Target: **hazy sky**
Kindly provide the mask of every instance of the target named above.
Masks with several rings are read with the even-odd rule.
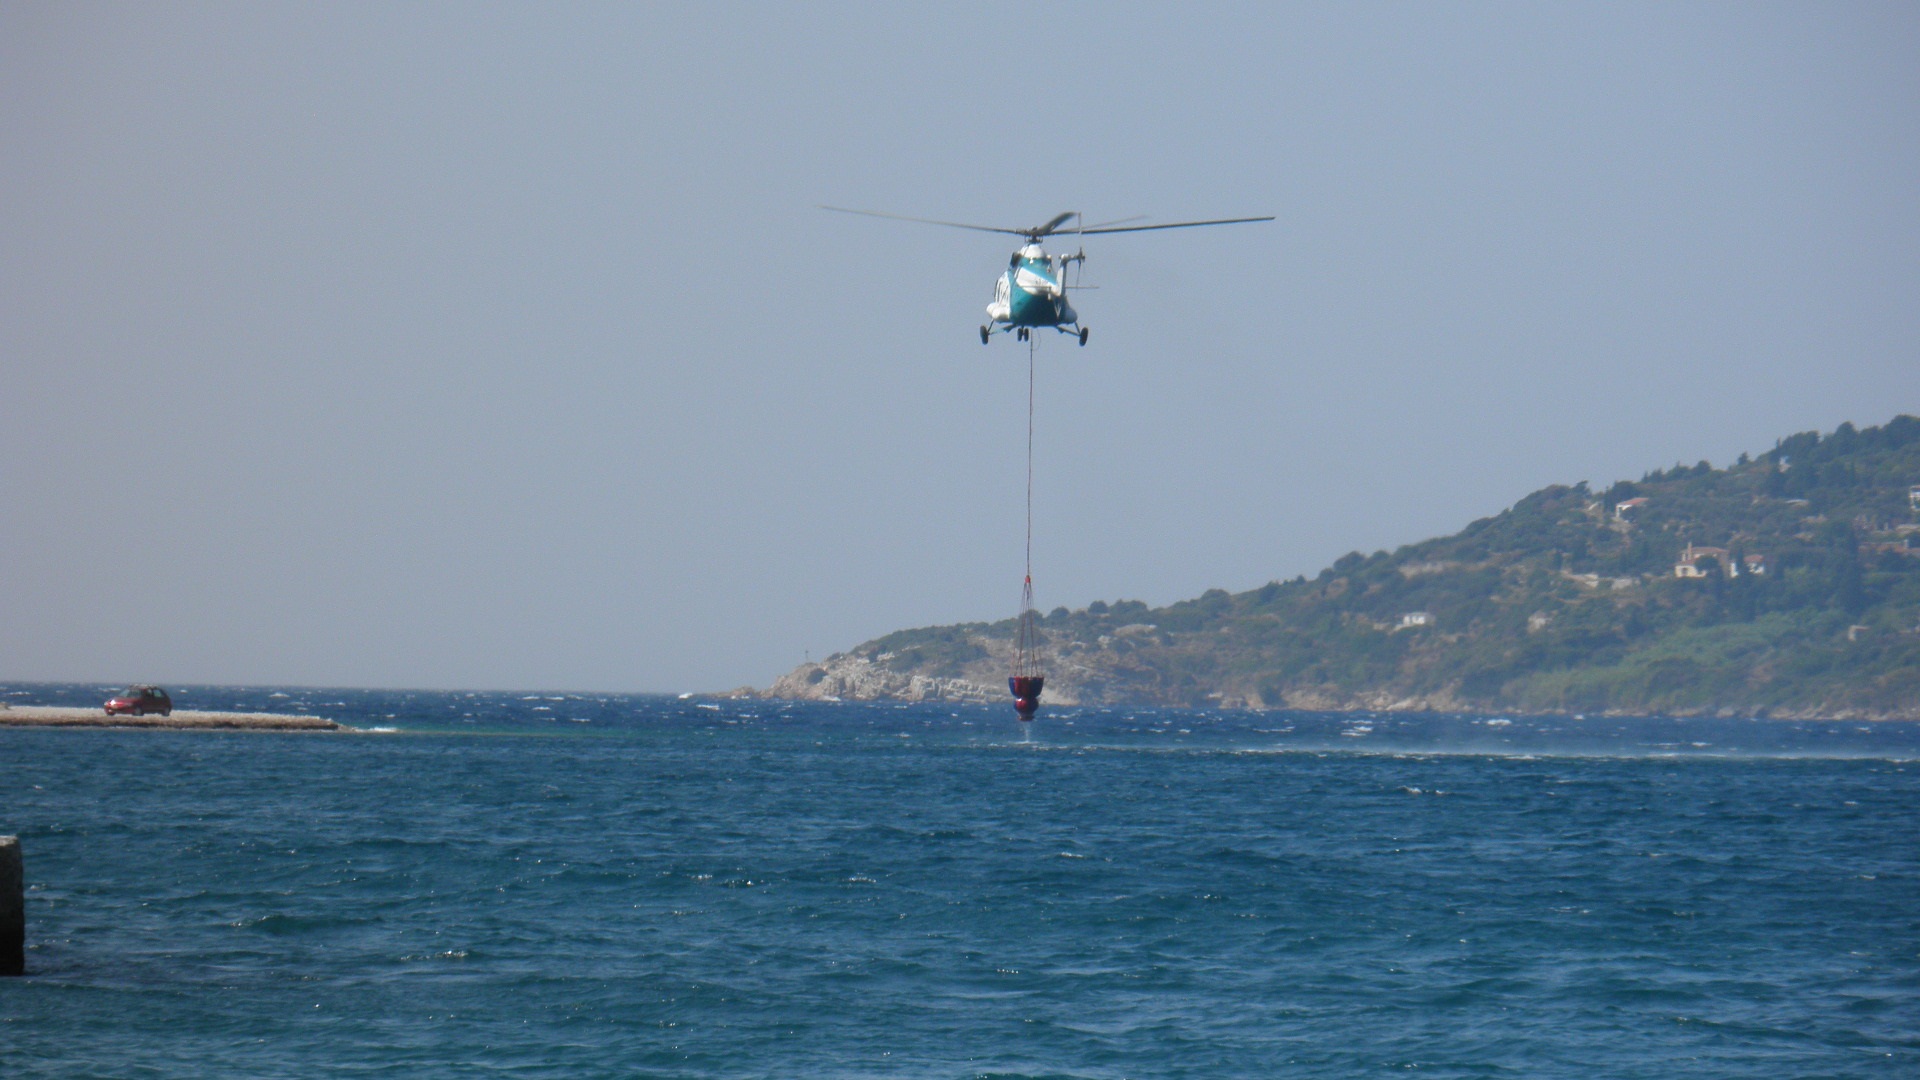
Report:
[[[1338,556],[1451,532],[1539,487],[1767,449],[1778,435],[1920,411],[1920,7],[1911,4],[1111,5],[671,5],[7,4],[0,22],[0,678],[680,691],[767,683],[793,665],[897,628],[1013,615],[1021,576],[1026,348],[976,338],[1009,238],[823,213],[816,203],[1019,227],[1074,208],[1094,219],[1278,215],[1272,224],[1089,239],[1084,350],[1054,338],[1039,345],[1035,571],[1039,607],[1132,597],[1158,603],[1315,571]]]

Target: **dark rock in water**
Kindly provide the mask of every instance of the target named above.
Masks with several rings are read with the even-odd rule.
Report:
[[[21,849],[17,836],[0,836],[0,976],[24,974],[24,879]]]

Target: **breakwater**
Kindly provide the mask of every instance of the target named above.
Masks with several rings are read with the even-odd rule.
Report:
[[[319,716],[175,709],[170,715],[109,716],[100,708],[48,706],[12,706],[0,709],[0,727],[123,728],[239,730],[335,731],[347,730],[336,722]]]

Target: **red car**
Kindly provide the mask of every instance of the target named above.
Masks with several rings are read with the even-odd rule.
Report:
[[[143,715],[155,713],[164,716],[170,715],[172,707],[170,698],[166,691],[156,686],[135,685],[106,701],[104,706],[107,715]]]

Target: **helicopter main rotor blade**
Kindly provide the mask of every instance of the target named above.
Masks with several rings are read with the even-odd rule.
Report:
[[[1076,212],[1062,212],[1044,225],[1032,230],[1025,231],[1024,234],[1036,239],[1053,234],[1060,225],[1069,219],[1078,216]]]
[[[937,225],[1020,236],[1029,236],[1033,230],[1001,228],[928,219],[892,214],[820,205],[818,208],[832,211],[879,218]]]
[[[1199,221],[1140,226],[1089,228],[1077,231],[1087,234],[1119,233],[1229,224],[1271,221],[1276,220],[1274,216],[1256,217]]]
[[[1072,232],[1079,234],[1091,229],[1097,229],[1145,219],[1146,215],[1135,215],[1125,218],[1090,224],[1084,224],[1075,228]]]

